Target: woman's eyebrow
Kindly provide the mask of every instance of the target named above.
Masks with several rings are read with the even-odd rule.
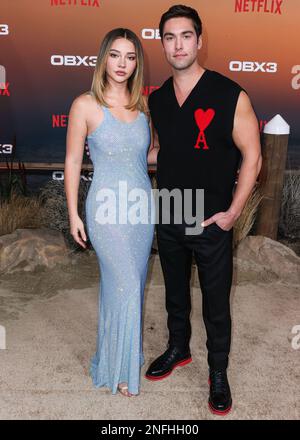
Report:
[[[110,49],[110,51],[114,51],[120,53],[120,51],[115,49]],[[127,52],[127,54],[134,54],[135,56],[136,52]]]

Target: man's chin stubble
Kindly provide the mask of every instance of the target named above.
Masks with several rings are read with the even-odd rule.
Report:
[[[191,62],[186,64],[179,65],[172,63],[171,64],[174,69],[179,71],[188,69],[193,63],[194,61]]]

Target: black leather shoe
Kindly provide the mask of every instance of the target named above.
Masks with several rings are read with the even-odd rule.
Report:
[[[226,370],[210,370],[209,380],[210,388],[209,398],[208,402],[210,410],[217,415],[224,415],[228,414],[231,409],[232,405],[232,401],[230,387],[228,382]]]
[[[145,375],[146,378],[154,381],[163,379],[170,375],[175,368],[180,366],[184,366],[192,361],[191,355],[189,351],[184,353],[178,350],[178,348],[173,346],[168,348],[162,355],[152,362]]]

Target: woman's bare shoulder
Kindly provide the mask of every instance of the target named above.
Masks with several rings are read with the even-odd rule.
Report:
[[[75,106],[79,108],[86,109],[88,110],[91,106],[96,104],[96,101],[93,95],[89,92],[85,92],[77,96],[73,101],[72,106]]]
[[[77,96],[73,101],[71,107],[71,111],[72,111],[85,116],[88,119],[94,114],[97,107],[97,102],[94,96],[89,92],[85,92]],[[98,105],[98,109],[99,111],[99,107]]]

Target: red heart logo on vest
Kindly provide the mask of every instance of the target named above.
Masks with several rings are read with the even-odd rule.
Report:
[[[209,109],[205,111],[202,109],[197,109],[194,114],[196,122],[201,132],[202,131],[203,131],[209,126],[215,115],[215,111],[213,109]]]

